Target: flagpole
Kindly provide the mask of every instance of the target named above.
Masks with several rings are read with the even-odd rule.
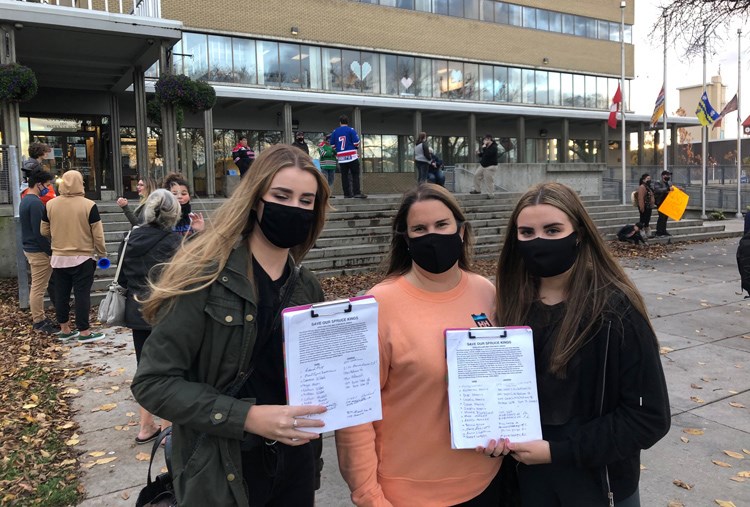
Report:
[[[627,181],[626,164],[626,130],[625,107],[626,102],[625,85],[625,53],[624,28],[626,0],[621,0],[620,4],[621,12],[621,25],[620,30],[621,52],[621,81],[620,85],[621,93],[621,144],[622,185],[622,204],[627,205],[627,192],[626,185]]]
[[[741,146],[741,101],[741,39],[742,31],[741,28],[737,30],[738,40],[738,77],[737,100],[737,209],[736,218],[742,218],[741,193],[741,165],[742,161]]]
[[[701,193],[701,204],[702,208],[701,217],[703,220],[707,219],[706,210],[706,167],[707,145],[707,134],[708,136],[707,126],[701,125],[702,141],[702,170]],[[703,94],[706,94],[706,22],[703,20]]]
[[[664,47],[663,79],[664,95],[663,110],[663,170],[667,172],[668,168],[667,131],[668,126],[667,107],[667,22],[666,9],[665,7],[663,12],[664,22],[664,35],[663,37]]]

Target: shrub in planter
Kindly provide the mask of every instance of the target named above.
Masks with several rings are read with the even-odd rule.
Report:
[[[161,103],[166,104],[179,105],[194,112],[204,111],[210,109],[216,103],[216,96],[215,91],[212,86],[207,83],[200,81],[194,81],[188,77],[183,75],[164,74],[157,81],[155,85],[156,98]]]
[[[30,100],[37,94],[38,86],[35,74],[30,68],[16,63],[0,65],[0,101],[23,102]]]
[[[714,210],[709,215],[711,219],[716,221],[725,220],[726,218],[722,210]]]

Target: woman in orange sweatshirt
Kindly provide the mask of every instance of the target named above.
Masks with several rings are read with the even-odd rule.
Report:
[[[423,183],[405,194],[392,226],[392,238],[387,278],[370,291],[379,303],[380,378],[383,420],[336,431],[336,441],[340,470],[351,490],[352,501],[359,506],[401,506],[442,507],[458,505],[476,507],[500,505],[500,488],[497,478],[501,463],[502,445],[490,440],[485,456],[473,450],[451,450],[447,389],[447,373],[444,329],[487,325],[494,314],[495,289],[492,283],[469,270],[474,239],[471,227],[453,196],[439,185]]]

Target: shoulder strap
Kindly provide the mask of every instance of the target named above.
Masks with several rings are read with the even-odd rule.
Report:
[[[115,275],[114,280],[115,283],[118,283],[120,273],[123,262],[124,256],[125,258],[125,253],[130,235],[135,228],[139,228],[136,226],[127,233],[125,238],[123,247],[118,258],[117,266]]]

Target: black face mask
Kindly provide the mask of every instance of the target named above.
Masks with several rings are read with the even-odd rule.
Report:
[[[664,178],[663,176],[663,180],[666,182],[669,182],[671,178],[669,176],[665,176]]]
[[[259,224],[261,230],[267,239],[274,245],[280,248],[291,248],[303,243],[309,236],[315,217],[314,211],[294,206],[287,206],[263,200],[264,205],[263,214]]]
[[[190,202],[187,203],[181,206],[181,217],[186,220],[191,212],[191,206]]]
[[[407,238],[410,256],[417,265],[426,271],[435,274],[439,274],[447,271],[457,262],[460,257],[463,250],[463,241],[458,231],[453,234],[441,234],[433,233],[413,238]]]
[[[524,260],[528,272],[533,276],[544,278],[556,276],[568,271],[576,261],[578,253],[577,242],[577,235],[574,231],[567,237],[554,240],[538,238],[526,241],[518,241],[518,248]]]

